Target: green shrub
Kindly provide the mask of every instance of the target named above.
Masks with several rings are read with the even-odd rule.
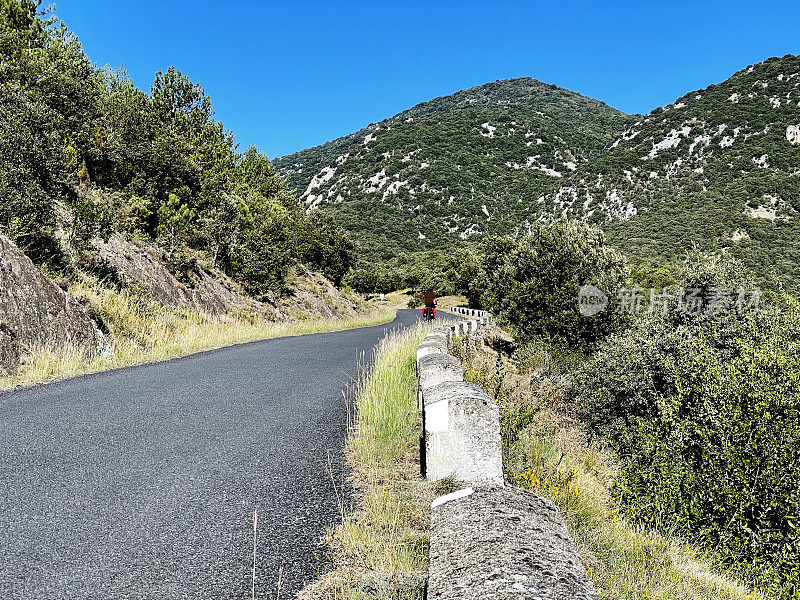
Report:
[[[666,363],[675,391],[657,395],[658,414],[630,431],[629,453],[622,471],[623,482],[617,493],[632,513],[646,522],[678,528],[716,548],[732,563],[746,564],[772,574],[787,594],[800,592],[800,539],[796,528],[800,517],[800,466],[797,459],[800,438],[800,321],[796,316],[772,315],[759,325],[764,329],[734,344],[732,359],[725,359],[706,338],[694,337],[686,355]]]
[[[764,580],[777,597],[795,598],[800,590],[800,539],[797,528],[800,509],[800,304],[787,296],[780,304],[766,307],[759,314],[691,314],[674,312],[639,319],[627,331],[610,336],[576,375],[573,388],[584,419],[614,445],[624,461],[615,493],[634,519],[702,541],[730,564]],[[742,272],[732,260],[696,255],[685,266],[685,283],[707,289],[723,284],[730,285],[742,280]]]
[[[471,304],[490,311],[503,322],[511,325],[523,342],[539,338],[546,340],[553,339],[572,347],[590,346],[612,331],[617,321],[612,307],[592,318],[584,317],[578,311],[578,292],[583,285],[590,284],[611,295],[626,278],[627,268],[625,259],[617,250],[605,245],[604,234],[597,227],[573,221],[561,220],[549,225],[538,224],[529,235],[519,238],[488,238],[473,250],[463,255],[459,282]]]

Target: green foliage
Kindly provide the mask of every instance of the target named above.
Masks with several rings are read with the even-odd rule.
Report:
[[[241,250],[241,262],[237,264],[234,271],[244,283],[249,292],[258,299],[266,300],[270,291],[282,291],[285,279],[287,266],[291,264],[289,251],[285,247],[261,244],[259,238],[262,234],[270,235],[273,223],[265,226],[260,226],[254,231],[255,235],[247,236]]]
[[[59,184],[66,155],[67,144],[55,125],[59,123],[59,116],[42,89],[41,78],[50,78],[57,74],[59,66],[53,49],[55,39],[46,32],[52,21],[40,19],[38,12],[39,3],[0,0],[0,105],[0,199],[0,225],[13,236],[24,249],[37,257],[50,255],[55,217],[51,197],[65,197]]]
[[[583,285],[591,284],[610,294],[623,282],[627,274],[626,261],[618,251],[606,245],[602,231],[596,227],[573,221],[561,220],[552,224],[535,226],[529,235],[516,240],[511,238],[488,238],[463,256],[460,283],[471,304],[492,312],[502,321],[511,325],[523,342],[535,339],[555,339],[572,347],[580,348],[592,345],[613,329],[616,320],[613,308],[591,318],[581,316],[578,310],[578,292]]]
[[[164,244],[171,248],[182,243],[184,241],[190,225],[195,217],[194,211],[175,194],[170,193],[166,202],[159,207],[157,215],[158,217],[158,226],[157,230],[160,238]]]
[[[439,297],[455,293],[456,270],[451,253],[441,250],[431,250],[400,254],[388,260],[376,262],[363,258],[347,276],[346,283],[353,289],[362,293],[386,293],[397,290],[408,289],[418,289],[432,287]]]
[[[356,257],[356,250],[355,246],[348,236],[336,223],[331,217],[317,211],[312,211],[309,216],[308,225],[299,232],[297,244],[299,255],[303,261],[318,268],[338,286],[354,264]]]
[[[86,57],[76,37],[30,0],[0,0],[0,224],[36,261],[60,262],[54,234],[59,226],[67,230],[72,246],[83,249],[93,236],[106,236],[113,229],[144,235],[161,243],[176,260],[187,248],[208,253],[214,265],[235,276],[258,295],[281,289],[291,265],[301,260],[321,269],[338,282],[349,269],[353,259],[353,244],[333,223],[318,216],[308,217],[266,157],[254,147],[239,155],[231,133],[213,118],[213,105],[203,89],[173,66],[156,74],[149,95],[136,88],[124,70],[97,69]],[[77,191],[79,186],[104,189],[113,200],[108,207],[87,199]]]
[[[72,219],[67,228],[70,247],[79,250],[85,249],[92,238],[99,237],[107,240],[113,228],[113,217],[105,207],[84,197],[77,197],[71,203],[71,209]]]
[[[240,278],[252,294],[264,299],[269,291],[281,291],[288,268],[291,264],[291,229],[292,221],[286,208],[274,198],[267,198],[254,191],[240,202],[240,227],[242,239],[241,247],[231,264],[232,272]]]
[[[800,433],[800,304],[788,297],[756,314],[669,312],[665,315],[641,318],[626,331],[610,336],[575,378],[575,392],[585,420],[612,443],[624,460],[617,495],[633,518],[667,529],[676,530],[714,549],[732,565],[764,580],[776,597],[793,598],[800,588],[798,561],[800,542],[796,527],[800,512],[800,465],[797,459]],[[747,283],[744,267],[731,258],[692,255],[684,266],[685,284],[706,291],[719,286],[730,287]]]
[[[743,339],[736,339],[729,350],[734,358],[727,359],[716,348],[714,342],[698,335],[686,345],[687,353],[668,362],[666,372],[674,384],[674,391],[657,395],[658,413],[632,432],[630,444],[636,448],[623,468],[624,484],[618,493],[633,514],[644,520],[689,532],[709,545],[716,545],[732,563],[746,563],[766,572],[789,597],[800,590],[800,539],[796,528],[800,513],[797,452],[800,442],[800,322],[796,314],[789,317],[772,315],[756,325],[763,330]]]

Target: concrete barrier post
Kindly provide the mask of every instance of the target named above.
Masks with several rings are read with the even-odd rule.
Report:
[[[545,600],[597,600],[597,596],[556,506],[549,501],[532,493],[515,488],[481,490],[468,488],[436,500],[432,503],[428,600],[515,600],[525,598]]]
[[[432,505],[428,600],[500,600],[526,598],[541,600],[597,600],[597,596],[557,509],[550,501],[520,489],[504,487],[499,410],[497,404],[477,385],[464,382],[462,365],[448,352],[453,336],[476,333],[481,327],[493,323],[493,314],[484,311],[454,307],[451,312],[467,317],[457,323],[439,328],[427,336],[417,350],[417,365],[419,381],[419,407],[422,411],[423,433],[420,442],[420,458],[423,474],[433,480],[451,477],[474,486],[434,500]]]
[[[426,390],[438,384],[446,382],[458,382],[463,381],[463,371],[460,362],[454,357],[446,353],[429,353],[419,358],[417,362],[419,383],[420,391],[424,394]]]
[[[503,486],[502,453],[498,405],[479,386],[461,381],[448,381],[431,386],[421,392],[425,417],[424,421],[426,478],[436,480],[449,477],[481,486]]]

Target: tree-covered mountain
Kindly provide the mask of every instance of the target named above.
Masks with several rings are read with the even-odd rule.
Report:
[[[426,248],[487,233],[502,233],[524,222],[531,215],[530,201],[555,190],[567,174],[590,162],[594,155],[613,143],[616,133],[631,122],[628,116],[597,101],[526,77],[487,84],[426,102],[346,137],[273,161],[309,207],[324,206],[371,251],[388,258],[399,251]]]
[[[524,232],[532,223],[564,215],[601,223],[613,241],[632,256],[663,262],[673,262],[694,242],[711,249],[728,249],[761,274],[796,288],[800,261],[800,191],[800,57],[789,55],[747,67],[721,83],[688,94],[646,116],[628,116],[600,102],[528,78],[499,81],[431,101],[344,138],[274,161],[309,206],[325,206],[370,251],[390,254],[399,249],[431,248],[486,234]]]
[[[561,212],[604,223],[611,239],[634,255],[657,259],[675,259],[693,241],[712,249],[732,251],[759,274],[795,288],[800,280],[800,224],[797,219],[800,201],[800,56],[785,56],[749,66],[722,83],[690,93],[636,121],[619,134],[607,150],[590,164],[581,165],[557,193],[547,196],[541,214],[555,214]],[[602,205],[607,202],[628,207],[630,218],[609,222]]]

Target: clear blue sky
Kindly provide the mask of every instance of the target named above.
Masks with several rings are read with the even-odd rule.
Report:
[[[569,1],[436,1],[416,2],[284,0],[280,2],[181,0],[138,0],[132,1],[58,0],[56,13],[79,37],[89,57],[100,65],[125,66],[139,87],[148,91],[155,71],[174,64],[205,88],[216,106],[216,117],[234,132],[243,148],[253,143],[273,158],[347,134],[423,101],[492,80],[529,75],[602,100],[626,112],[648,112],[688,92],[723,80],[739,69],[774,55],[800,54],[800,2],[760,0]]]

